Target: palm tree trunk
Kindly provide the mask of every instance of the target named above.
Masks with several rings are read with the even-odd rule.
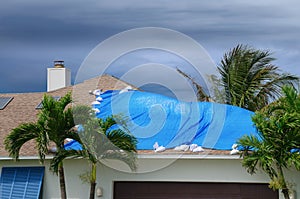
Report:
[[[59,173],[60,189],[61,195],[61,199],[67,199],[66,189],[65,182],[64,172],[63,163],[60,163],[58,171]]]
[[[283,194],[285,199],[290,199],[289,192],[287,188],[283,189],[282,188],[282,192]]]
[[[88,198],[93,199],[95,198],[95,192],[96,182],[91,182],[90,185],[90,197]]]
[[[90,199],[94,199],[95,197],[96,180],[96,163],[92,163],[91,175],[90,182]]]
[[[290,199],[289,192],[289,190],[286,183],[283,171],[281,166],[277,165],[278,172],[279,176],[279,180],[282,184],[282,192],[284,196],[285,199]]]

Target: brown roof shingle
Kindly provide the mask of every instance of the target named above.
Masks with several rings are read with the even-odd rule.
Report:
[[[130,85],[114,77],[107,75],[103,75],[103,76],[90,79],[76,85],[58,89],[54,91],[48,92],[24,93],[17,93],[1,94],[0,92],[0,97],[13,97],[13,100],[2,110],[0,110],[0,157],[6,157],[9,155],[6,151],[3,143],[5,138],[10,132],[14,128],[23,123],[34,122],[36,121],[39,110],[35,108],[41,101],[45,93],[52,96],[64,96],[67,92],[72,91],[73,99],[75,104],[81,104],[90,105],[92,101],[94,101],[95,97],[89,94],[89,90],[102,89],[103,91],[112,89],[115,90],[120,90]],[[20,156],[33,156],[37,155],[34,142],[28,142],[22,147],[21,151]]]

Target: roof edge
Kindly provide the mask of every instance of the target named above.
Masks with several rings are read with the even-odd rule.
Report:
[[[239,155],[223,155],[203,154],[195,154],[197,155],[189,154],[137,154],[137,158],[140,159],[171,159],[190,160],[196,160],[194,159],[203,160],[237,160],[241,159]],[[37,156],[22,156],[18,159],[21,160],[39,160],[39,157]],[[6,156],[2,156],[1,158],[0,156],[0,161],[3,160],[14,160],[13,158]],[[49,160],[53,158],[53,156],[49,156],[49,155],[44,158],[47,160]]]

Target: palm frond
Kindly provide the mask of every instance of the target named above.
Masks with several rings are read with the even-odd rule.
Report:
[[[65,149],[58,151],[53,158],[50,163],[50,170],[57,174],[58,172],[59,167],[62,162],[67,158],[88,158],[89,156],[89,154],[84,150],[63,150]]]
[[[61,110],[65,110],[65,109],[68,105],[72,103],[72,97],[71,92],[69,92],[61,98],[58,102],[57,104]]]
[[[18,160],[21,147],[27,142],[31,140],[35,140],[38,144],[39,153],[41,161],[43,161],[48,150],[47,145],[48,147],[49,140],[46,133],[42,131],[41,130],[40,126],[34,123],[26,123],[22,124],[18,127],[12,130],[9,135],[5,138],[4,145],[5,143],[5,148],[9,153],[10,156]]]
[[[134,153],[121,150],[111,150],[104,153],[101,159],[109,159],[118,160],[123,162],[127,164],[132,171],[135,171],[137,169],[136,162],[136,154]]]
[[[202,86],[193,78],[189,75],[178,68],[177,67],[177,71],[184,77],[189,81],[191,82],[193,87],[194,87],[194,91],[196,92],[197,100],[200,101],[209,101],[210,97],[211,96],[207,95]]]
[[[291,86],[288,87],[284,86],[282,90],[285,95],[275,102],[270,104],[263,109],[256,112],[252,119],[258,131],[259,137],[245,136],[240,139],[238,143],[243,151],[241,153],[242,158],[243,156],[242,164],[251,175],[256,172],[259,167],[261,169],[268,174],[271,180],[270,187],[277,189],[288,189],[283,170],[284,168],[288,169],[293,167],[297,170],[300,170],[300,156],[297,151],[300,147],[300,112],[299,114],[300,99],[296,90]]]
[[[120,129],[116,129],[116,130],[107,131],[106,136],[111,143],[120,149],[132,152],[132,151],[136,151],[136,149],[137,139],[133,136],[125,132]]]
[[[281,97],[281,87],[287,84],[292,85],[299,81],[299,77],[288,74],[283,74],[279,73],[278,67],[270,63],[275,60],[269,51],[256,50],[246,45],[238,45],[227,53],[225,53],[218,68],[218,70],[221,76],[220,80],[225,92],[226,98],[225,103],[239,106],[253,111],[258,110],[265,106],[272,101]]]
[[[250,135],[252,136],[245,136],[240,139],[239,139],[238,143],[242,150],[241,155],[243,157],[242,164],[250,174],[255,174],[258,168],[259,167],[267,173],[271,177],[276,176],[276,172],[273,167],[274,159],[275,158],[271,155],[272,153],[272,148],[265,144],[265,141],[259,140],[256,136]]]
[[[262,143],[261,142],[256,136],[252,135],[245,135],[237,141],[237,144],[240,146],[243,153],[241,154],[242,156],[247,155],[248,155],[250,151],[255,151],[260,149]]]
[[[134,154],[136,150],[136,138],[126,131],[121,130],[118,125],[113,115],[104,119],[93,118],[88,121],[83,126],[83,130],[79,133],[81,140],[82,145],[89,155],[88,159],[94,162],[98,162],[102,159],[112,159],[116,158],[123,161],[127,164],[132,168],[134,168],[135,162]],[[116,119],[119,120],[120,118]]]
[[[100,127],[104,133],[106,132],[115,125],[117,125],[117,121],[115,120],[113,116],[110,116],[104,119],[98,119],[98,122]]]

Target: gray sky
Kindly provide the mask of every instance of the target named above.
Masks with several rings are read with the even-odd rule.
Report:
[[[66,66],[72,70],[73,82],[81,64],[93,49],[101,42],[118,33],[135,28],[150,27],[158,27],[171,29],[182,33],[197,41],[207,52],[215,63],[219,63],[223,54],[231,48],[240,43],[247,44],[256,48],[270,50],[277,59],[274,63],[278,65],[282,70],[293,74],[300,75],[300,38],[300,1],[295,0],[285,1],[258,0],[246,1],[231,0],[221,1],[217,0],[205,1],[175,1],[171,0],[157,1],[130,1],[126,0],[112,1],[98,1],[94,0],[86,1],[59,1],[55,0],[47,2],[32,0],[23,1],[19,0],[1,2],[0,13],[0,92],[33,92],[46,90],[46,68],[53,66],[53,60],[61,59],[65,61]],[[120,60],[113,62],[129,66],[154,62],[167,65],[176,61],[184,68],[184,62],[170,56],[170,60],[166,60],[166,56],[159,56],[156,51],[155,58],[147,57],[138,53],[133,57],[131,53],[127,58],[123,56]],[[120,74],[120,68],[113,66],[107,71],[116,76]],[[142,63],[136,60],[144,60]]]

